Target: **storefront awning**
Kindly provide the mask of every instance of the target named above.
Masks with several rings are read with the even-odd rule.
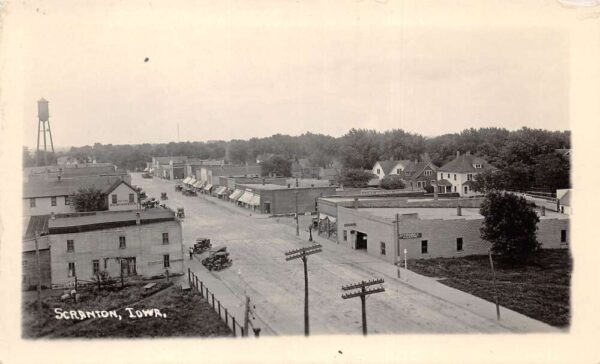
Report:
[[[237,189],[235,189],[234,192],[229,195],[229,199],[232,200],[237,200],[241,197],[244,192],[244,191]]]
[[[206,191],[210,191],[212,188],[212,184],[207,184],[203,189]]]
[[[193,183],[192,186],[196,188],[202,188],[203,184],[201,181],[197,181]]]
[[[240,197],[238,201],[246,204],[250,204],[251,199],[254,194],[251,192],[245,191],[241,197]]]
[[[186,177],[182,182],[182,183],[187,184],[189,181],[191,177]]]
[[[253,194],[250,200],[249,204],[253,206],[260,206],[260,195],[258,194]]]
[[[337,220],[336,218],[326,214],[320,213],[319,216],[319,220],[323,220],[327,219],[331,222],[335,223]]]
[[[150,171],[149,170],[149,168],[147,167],[143,170],[146,172]]]
[[[223,186],[222,186],[218,188],[216,192],[217,195],[222,196],[220,195],[225,195],[227,192],[227,187]]]

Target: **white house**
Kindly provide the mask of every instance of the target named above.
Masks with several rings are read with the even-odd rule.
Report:
[[[371,172],[377,176],[381,181],[385,176],[390,175],[399,175],[411,164],[410,160],[386,160],[382,161],[377,161],[373,167]]]
[[[571,201],[571,189],[561,189],[557,190],[556,195],[558,202],[558,210],[559,212],[564,214],[571,215],[572,214]]]
[[[104,192],[107,197],[107,205],[109,211],[115,211],[134,210],[138,208],[139,204],[139,196],[137,190],[128,183],[122,180],[119,180],[115,182],[107,189]]]
[[[481,158],[471,155],[469,151],[462,155],[457,151],[456,158],[439,168],[437,182],[438,188],[438,192],[443,193],[458,193],[462,196],[471,196],[479,194],[472,190],[474,176],[488,170],[496,170],[497,168],[491,165]]]

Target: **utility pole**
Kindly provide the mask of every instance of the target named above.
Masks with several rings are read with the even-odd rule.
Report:
[[[305,336],[309,336],[309,298],[308,285],[307,262],[307,256],[313,254],[317,253],[322,252],[322,246],[319,244],[315,244],[310,246],[286,252],[286,261],[288,261],[296,259],[301,258],[303,263],[304,269],[305,291],[304,317],[305,325]]]
[[[343,299],[347,299],[355,297],[361,297],[362,319],[362,323],[363,335],[367,336],[367,327],[366,304],[366,296],[375,293],[384,292],[385,290],[382,285],[376,288],[368,288],[366,287],[378,284],[383,284],[385,280],[381,279],[377,279],[369,281],[361,281],[361,282],[345,286],[342,286],[342,290],[345,291],[356,289],[361,289],[358,291],[341,294]]]
[[[494,294],[496,306],[497,320],[500,320],[500,311],[499,302],[496,284],[496,278],[495,273],[492,256],[492,252],[490,248],[489,253],[489,259],[492,272],[493,280],[493,284]]]
[[[250,301],[250,299],[247,295],[246,297],[245,309],[244,318],[244,335],[248,337],[249,321]]]
[[[397,213],[395,216],[395,230],[396,250],[397,254],[396,255],[397,275],[397,278],[401,278],[401,274],[400,267],[401,263],[400,254],[400,249],[399,228],[399,223],[400,215]]]
[[[295,208],[296,226],[296,236],[299,236],[299,224],[298,205],[298,192],[296,189],[295,194]]]
[[[37,300],[38,322],[38,328],[41,332],[42,324],[42,315],[41,292],[41,279],[42,281],[41,272],[41,268],[39,248],[38,242],[39,234],[37,230],[34,235],[36,255],[37,275],[38,280],[37,281]]]

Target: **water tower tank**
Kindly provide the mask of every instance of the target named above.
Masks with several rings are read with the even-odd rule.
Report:
[[[38,117],[40,121],[48,121],[49,117],[48,101],[43,98],[38,101]]]

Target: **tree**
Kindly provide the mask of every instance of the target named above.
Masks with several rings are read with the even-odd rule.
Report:
[[[380,187],[384,189],[390,190],[393,189],[402,189],[406,186],[405,185],[399,175],[388,175],[383,178],[380,183]]]
[[[340,174],[338,178],[338,182],[342,185],[346,187],[365,187],[371,179],[376,178],[374,174],[363,170],[357,169],[344,169]]]
[[[492,245],[492,252],[500,256],[505,262],[524,264],[540,246],[536,235],[539,218],[533,208],[529,206],[524,198],[510,193],[498,192],[492,192],[487,194],[480,208],[480,212],[484,217],[483,225],[480,230],[482,239],[489,241]]]
[[[280,155],[277,155],[261,163],[261,174],[264,176],[268,176],[272,174],[278,176],[291,177],[291,162],[285,158]]]
[[[24,146],[23,149],[23,167],[31,167],[35,165],[35,160],[32,155],[28,148]]]
[[[569,160],[553,152],[545,155],[541,155],[536,158],[535,171],[534,173],[535,185],[539,187],[545,187],[553,191],[557,189],[564,189],[570,187],[570,164]]]
[[[77,212],[86,212],[107,210],[107,206],[106,195],[101,191],[92,187],[86,188],[81,188],[75,193],[70,196],[70,200],[74,207]]]
[[[473,179],[473,185],[472,189],[477,192],[486,193],[491,192],[495,192],[505,190],[506,186],[505,177],[504,173],[501,171],[497,171],[487,170],[483,172],[476,174]]]

